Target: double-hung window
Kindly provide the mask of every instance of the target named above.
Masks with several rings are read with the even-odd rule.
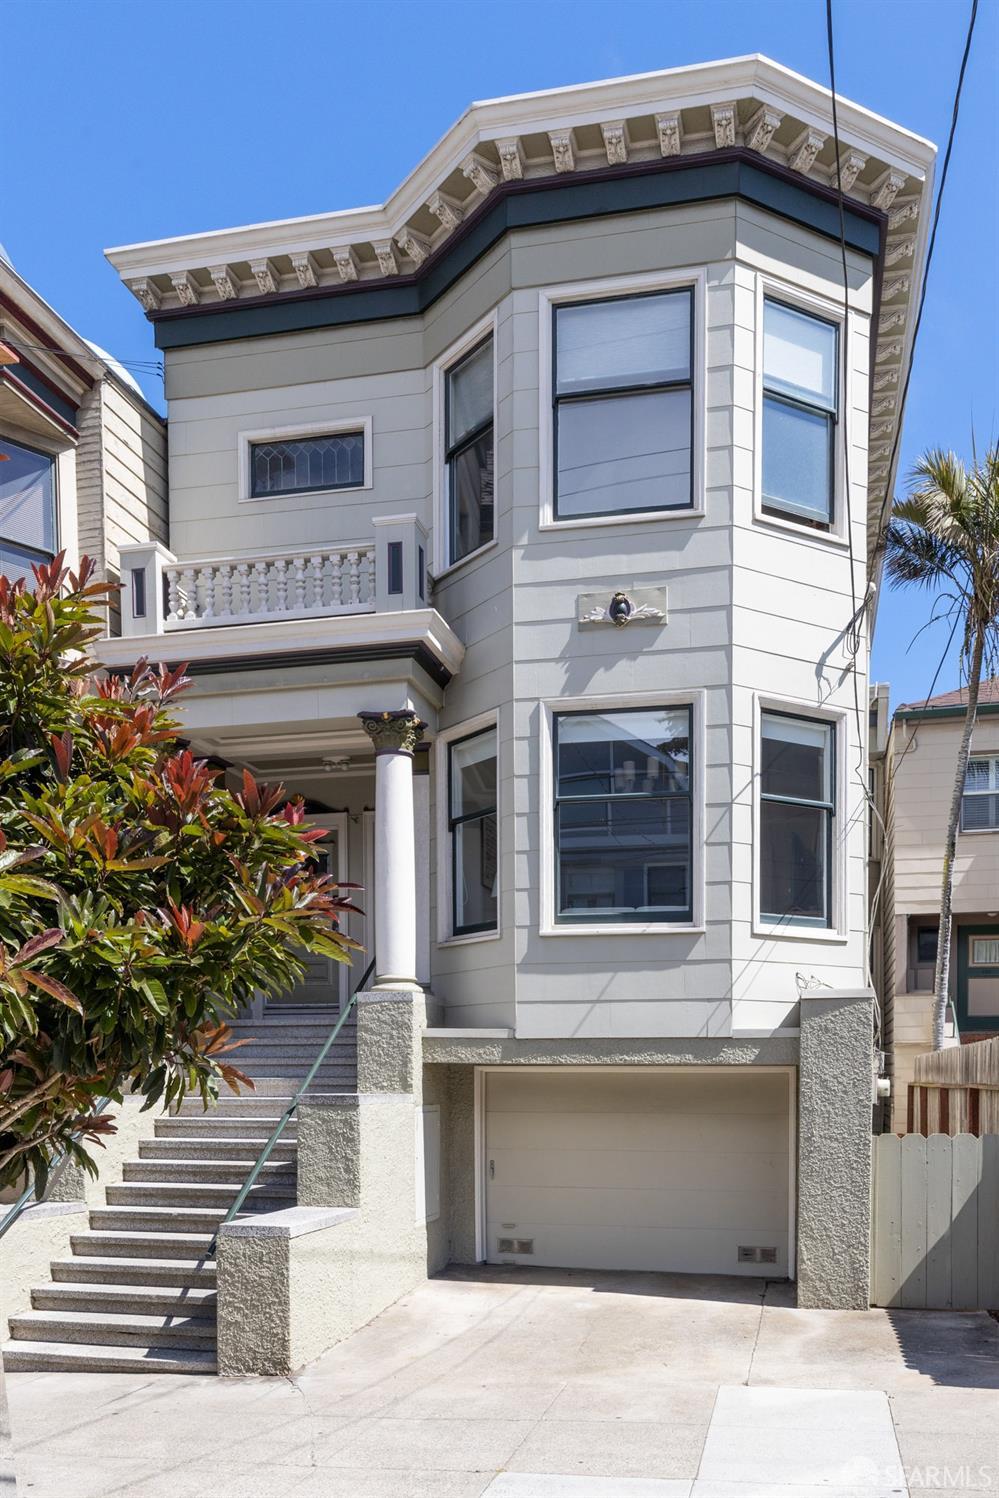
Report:
[[[453,564],[494,539],[495,514],[493,338],[489,336],[448,370],[445,377],[445,455],[448,501],[448,563]]]
[[[13,581],[30,573],[31,565],[51,561],[57,548],[55,460],[52,456],[0,436],[0,450],[5,460],[0,462],[0,571]]]
[[[449,791],[448,824],[451,847],[452,907],[452,934],[457,936],[497,929],[498,839],[497,810],[497,729],[492,727],[449,744]]]
[[[835,810],[834,775],[834,727],[830,723],[766,712],[762,720],[761,769],[761,839],[760,858],[762,919],[767,923],[830,926],[832,918],[831,876]]]
[[[278,439],[250,443],[249,454],[250,498],[261,498],[363,487],[365,471],[365,434],[362,430],[298,438]]]
[[[556,920],[561,923],[674,923],[692,920],[692,822],[691,707],[677,707],[557,714],[554,721],[556,878]]]
[[[692,439],[693,289],[679,290],[557,305],[553,310],[553,347],[554,515],[559,519],[598,517],[692,507]]]
[[[999,756],[977,757],[970,758],[967,767],[961,806],[961,831],[999,830]]]
[[[838,407],[838,326],[769,298],[764,300],[762,452],[762,504],[765,512],[783,515],[820,528],[831,528],[834,517],[835,437]]]

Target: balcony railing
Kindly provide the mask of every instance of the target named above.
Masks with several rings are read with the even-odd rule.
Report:
[[[290,548],[281,552],[182,560],[156,541],[121,546],[122,634],[132,636],[217,627],[425,608],[428,594],[426,533],[415,515],[374,518],[372,540]]]

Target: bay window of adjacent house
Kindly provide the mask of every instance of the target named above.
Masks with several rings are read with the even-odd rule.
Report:
[[[691,707],[677,707],[557,714],[554,721],[556,881],[556,920],[561,923],[674,923],[692,920],[692,816]]]
[[[999,830],[999,755],[984,757],[977,756],[970,758],[967,767],[961,806],[961,831]]]
[[[692,506],[692,439],[693,289],[687,289],[566,304],[553,308],[553,351],[554,515],[561,520],[688,508]]]
[[[834,519],[835,436],[837,423],[838,327],[834,324],[769,298],[764,300],[762,454],[762,509],[822,529],[830,529]]]
[[[493,540],[495,519],[493,340],[490,336],[450,368],[445,374],[445,456],[448,503],[448,563],[455,563]]]
[[[832,917],[831,882],[834,817],[834,729],[832,724],[775,713],[765,713],[762,718],[760,831],[761,919],[772,924],[830,926]]]
[[[448,823],[451,846],[452,900],[452,934],[458,936],[497,929],[498,841],[497,804],[497,729],[492,727],[449,744],[449,798]]]
[[[12,580],[30,575],[31,565],[51,561],[57,548],[55,457],[0,436],[0,531],[0,571]]]

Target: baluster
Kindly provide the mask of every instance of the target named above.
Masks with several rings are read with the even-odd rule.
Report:
[[[196,576],[194,568],[188,567],[182,570],[183,583],[181,590],[183,603],[182,618],[194,620],[198,619],[196,587],[195,580]]]
[[[250,592],[249,569],[247,563],[237,563],[236,574],[234,581],[234,614],[246,613],[250,612]]]
[[[349,587],[348,600],[350,605],[355,608],[358,603],[360,597],[359,554],[357,550],[350,550],[347,555],[347,559],[349,567]]]
[[[214,618],[215,614],[215,588],[217,573],[213,565],[199,569],[198,579],[204,601],[201,616],[204,619]]]
[[[224,563],[218,569],[220,582],[221,602],[221,614],[225,617],[231,617],[233,610],[233,583],[232,568],[230,564]]]
[[[287,612],[288,606],[288,590],[287,561],[279,558],[273,565],[275,585],[276,612],[281,613]]]
[[[177,622],[181,618],[180,577],[179,569],[169,567],[166,571],[168,582],[168,605],[167,622]]]
[[[294,571],[294,607],[296,612],[300,614],[305,611],[305,599],[306,595],[305,578],[305,556],[295,556],[292,560]]]
[[[330,604],[333,609],[338,610],[342,608],[343,600],[343,553],[333,551],[330,555],[331,571],[331,593]]]
[[[266,561],[260,560],[253,563],[252,578],[256,580],[257,588],[256,606],[251,608],[251,612],[266,614],[271,612],[269,590],[268,567]]]
[[[373,600],[374,590],[374,581],[373,577],[374,559],[373,551],[369,547],[361,553],[361,572],[362,594],[361,601],[368,604]]]
[[[318,612],[322,610],[325,604],[324,593],[323,558],[321,554],[317,553],[310,556],[310,564],[312,571],[312,593],[311,606],[314,611]]]

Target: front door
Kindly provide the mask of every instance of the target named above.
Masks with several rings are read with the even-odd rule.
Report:
[[[278,997],[278,1002],[293,1003],[342,1004],[346,993],[346,976],[350,969],[346,965],[319,954],[300,954],[306,970],[300,982]],[[347,818],[345,813],[308,817],[310,825],[321,826],[326,830],[323,839],[315,844],[321,872],[341,881],[347,880]]]
[[[974,927],[957,926],[958,956],[957,1006],[958,1025],[962,1034],[980,1031],[999,1032],[999,925],[983,925]]]

